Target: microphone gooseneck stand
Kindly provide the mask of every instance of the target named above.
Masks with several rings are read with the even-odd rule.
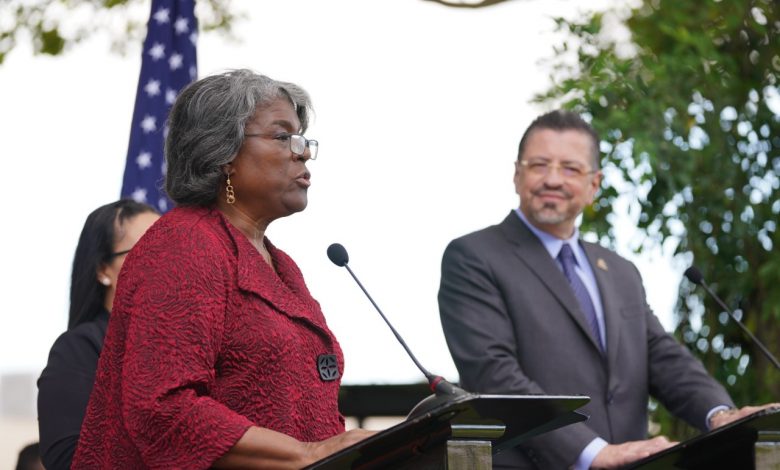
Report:
[[[694,266],[690,266],[684,273],[685,277],[694,284],[702,286],[705,290],[718,304],[740,328],[761,351],[776,368],[780,371],[780,363],[771,353],[761,341],[735,316],[722,299],[720,299],[705,281],[701,272]]]
[[[468,393],[440,376],[433,374],[423,367],[402,338],[389,321],[348,265],[349,257],[345,248],[341,244],[335,243],[328,246],[327,253],[330,260],[339,267],[345,267],[351,276],[375,308],[414,363],[427,379],[431,390],[434,394],[422,400],[411,410],[407,418],[411,419],[422,415],[454,398]]]

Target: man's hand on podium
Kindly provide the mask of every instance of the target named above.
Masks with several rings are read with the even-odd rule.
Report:
[[[678,443],[670,441],[664,436],[659,436],[651,439],[625,442],[626,443],[608,445],[601,450],[597,455],[591,465],[591,469],[612,469],[620,467],[671,447]]]
[[[737,409],[729,409],[717,412],[710,419],[709,426],[710,424],[710,429],[715,429],[722,426],[755,413],[762,410],[770,408],[780,408],[780,403],[774,403],[758,406],[747,406]]]

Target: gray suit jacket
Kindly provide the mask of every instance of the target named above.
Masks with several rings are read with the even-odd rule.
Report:
[[[713,380],[698,361],[664,329],[647,304],[640,275],[634,265],[613,252],[594,244],[581,242],[597,280],[605,317],[607,353],[602,355],[563,273],[538,239],[512,211],[503,222],[452,241],[443,255],[441,283],[438,299],[444,334],[460,376],[461,386],[468,391],[485,393],[569,395],[588,395],[592,400],[581,410],[590,417],[588,421],[568,426],[536,438],[514,450],[499,454],[494,460],[497,467],[563,469],[573,464],[586,445],[597,437],[616,443],[646,438],[648,396],[652,395],[671,411],[699,429],[706,429],[706,415],[715,405],[734,405],[723,387]]]

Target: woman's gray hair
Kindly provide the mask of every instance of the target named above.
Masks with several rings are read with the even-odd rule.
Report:
[[[165,144],[165,157],[167,168],[165,183],[168,196],[179,205],[210,205],[216,201],[221,181],[224,176],[222,167],[235,158],[244,140],[245,126],[259,108],[281,98],[286,98],[291,102],[301,123],[301,133],[306,131],[312,110],[311,102],[307,92],[295,84],[277,81],[245,69],[239,69],[207,77],[192,83],[182,90],[172,107],[168,120],[168,133]]]

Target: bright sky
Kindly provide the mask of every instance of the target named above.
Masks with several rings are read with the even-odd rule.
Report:
[[[551,56],[554,41],[552,16],[576,14],[579,8],[604,6],[608,1],[519,0],[480,10],[452,9],[422,0],[265,0],[233,4],[247,11],[247,20],[236,25],[237,44],[213,34],[202,34],[198,43],[199,77],[231,68],[247,67],[277,79],[296,82],[311,92],[317,116],[307,135],[320,141],[320,158],[309,165],[313,175],[307,211],[271,224],[268,237],[296,260],[346,354],[345,383],[394,383],[419,381],[423,378],[346,271],[331,264],[325,250],[333,242],[341,242],[349,251],[351,267],[427,369],[458,380],[441,331],[436,301],[441,255],[450,239],[500,221],[518,202],[511,182],[516,149],[522,131],[542,109],[529,103],[532,95],[548,86],[548,73],[538,59]],[[0,150],[7,172],[0,194],[6,202],[6,218],[0,238],[0,372],[38,372],[44,366],[51,343],[66,328],[70,267],[78,235],[89,211],[119,197],[135,91],[140,67],[140,44],[124,57],[110,54],[106,37],[93,40],[58,58],[32,57],[29,50],[20,46],[0,68]],[[655,310],[669,328],[679,275],[664,260],[640,263]]]

